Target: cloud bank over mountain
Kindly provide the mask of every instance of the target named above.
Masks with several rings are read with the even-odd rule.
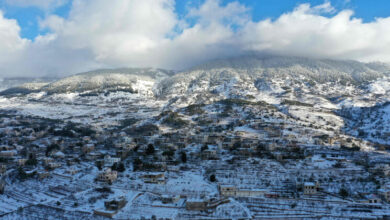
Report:
[[[339,59],[353,59],[361,61],[377,61],[390,62],[390,18],[380,18],[368,23],[353,16],[353,11],[347,9],[339,11],[335,10],[329,2],[319,5],[302,4],[274,19],[255,21],[251,18],[251,9],[237,1],[223,4],[218,0],[207,0],[202,4],[189,8],[187,15],[179,16],[175,8],[175,1],[171,0],[116,1],[96,0],[73,0],[68,17],[62,17],[49,13],[40,22],[40,28],[48,30],[47,34],[39,36],[32,40],[21,38],[20,27],[15,20],[4,17],[4,13],[0,9],[0,76],[38,76],[54,74],[69,74],[104,67],[158,67],[170,69],[184,69],[208,60],[255,53]],[[51,1],[47,5],[37,0],[35,6],[45,8],[52,7],[56,4],[61,5],[64,1]],[[28,1],[17,0],[19,4],[28,4]]]

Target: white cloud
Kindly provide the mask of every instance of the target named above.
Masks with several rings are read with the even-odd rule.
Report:
[[[390,62],[390,18],[381,18],[369,23],[353,17],[353,11],[348,10],[336,11],[329,2],[315,6],[303,4],[273,20],[268,19],[254,23],[250,16],[250,10],[236,1],[222,6],[219,0],[207,0],[198,7],[190,9],[188,14],[182,19],[175,13],[175,0],[137,0],[117,1],[95,0],[78,0],[72,2],[72,9],[67,19],[50,14],[40,22],[41,27],[50,29],[50,34],[38,37],[33,41],[22,39],[19,34],[20,29],[16,21],[4,18],[0,13],[0,69],[3,74],[28,74],[41,75],[57,73],[68,74],[100,67],[145,66],[180,69],[212,59],[254,52],[264,52],[285,55],[320,57],[340,59],[355,59],[365,61],[381,61]]]
[[[355,59],[365,61],[373,61],[378,60],[388,62],[390,61],[390,29],[386,28],[390,26],[390,18],[378,19],[370,23],[363,23],[362,19],[353,18],[353,11],[348,10],[344,10],[331,17],[327,17],[314,13],[308,5],[301,5],[292,12],[284,14],[274,21],[267,20],[256,23],[249,23],[244,29],[241,34],[243,39],[241,43],[246,50],[269,51],[285,55],[309,56],[320,57],[328,57],[338,59]]]
[[[223,8],[219,6],[218,1],[208,0],[198,9],[192,9],[188,16],[197,19],[198,23],[191,27],[175,15],[174,0],[169,0],[117,1],[108,3],[104,0],[74,2],[72,10],[68,19],[64,19],[57,16],[51,16],[41,22],[41,27],[50,29],[57,35],[52,44],[61,45],[67,48],[90,51],[92,62],[110,66],[149,66],[169,68],[182,68],[212,58],[219,57],[221,53],[231,49],[225,46],[234,34],[229,25],[244,22],[238,15],[245,15],[246,8],[238,3],[231,3]],[[214,15],[210,17],[209,10],[213,11]]]
[[[323,4],[316,6],[315,6],[312,8],[310,8],[310,5],[306,4],[301,5],[300,7],[306,7],[307,12],[308,11],[311,11],[311,13],[319,13],[317,14],[326,13],[334,13],[336,10],[331,4],[329,1],[325,1]]]
[[[131,58],[142,55],[155,48],[166,40],[166,35],[171,32],[177,22],[176,15],[174,12],[174,1],[168,0],[118,1],[108,2],[104,0],[87,0],[85,1],[75,1],[69,19],[65,20],[56,16],[49,16],[41,25],[49,28],[58,35],[56,42],[69,48],[90,50],[94,55],[93,59],[100,62],[115,65],[122,65],[128,62],[131,62]]]
[[[20,28],[16,20],[12,19],[6,19],[4,16],[2,11],[0,11],[0,40],[1,38],[0,45],[0,51],[15,51],[19,50],[23,48],[27,42],[27,40],[22,39],[20,36]]]
[[[9,63],[19,62],[20,56],[24,53],[26,48],[30,42],[28,40],[20,38],[20,28],[16,20],[10,19],[5,18],[2,11],[0,11],[0,74],[7,70]]]
[[[243,5],[237,2],[228,3],[225,7],[221,7],[220,1],[214,0],[208,0],[198,8],[193,8],[189,13],[188,17],[199,17],[200,23],[204,24],[208,24],[218,22],[226,25],[235,24],[244,24],[249,18],[248,14],[249,9]]]

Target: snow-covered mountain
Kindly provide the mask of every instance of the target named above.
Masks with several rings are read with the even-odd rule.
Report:
[[[374,196],[388,192],[389,175],[390,125],[390,67],[384,64],[285,57],[258,57],[252,56],[213,61],[179,73],[158,69],[122,69],[100,70],[75,75],[52,82],[29,81],[0,93],[0,144],[4,174],[0,181],[0,205],[0,215],[8,219],[17,219],[53,215],[70,219],[97,218],[99,213],[105,216],[115,212],[114,219],[143,218],[197,219],[202,218],[326,218],[370,218],[381,219],[390,214],[390,204]],[[124,206],[113,212],[109,205],[114,203]],[[192,210],[195,204],[202,204],[204,211]]]
[[[161,69],[145,68],[123,68],[119,69],[103,69],[74,75],[49,83],[26,83],[9,89],[4,91],[0,94],[7,95],[18,94],[20,93],[25,94],[44,91],[48,94],[71,93],[76,92],[80,93],[87,92],[91,93],[92,92],[98,93],[108,91],[127,91],[133,93],[138,93],[153,94],[152,88],[155,83],[173,74],[173,72]]]
[[[355,61],[344,61],[324,59],[320,60],[315,59],[292,57],[277,57],[247,56],[209,62],[178,73],[161,69],[143,68],[111,69],[100,70],[74,75],[54,82],[43,84],[27,84],[1,92],[9,98],[17,94],[20,100],[27,94],[25,102],[31,104],[28,100],[33,100],[53,106],[52,103],[60,103],[69,105],[88,106],[85,110],[90,110],[90,106],[105,106],[111,109],[106,109],[105,114],[113,109],[119,112],[121,107],[128,112],[129,107],[138,109],[146,107],[144,111],[137,113],[147,116],[146,112],[154,110],[154,115],[166,110],[177,111],[193,104],[210,105],[225,100],[234,100],[242,105],[264,104],[273,106],[280,114],[297,125],[317,127],[325,132],[341,132],[375,142],[390,144],[390,127],[386,125],[389,117],[388,104],[390,100],[390,66],[382,63],[363,63]],[[218,109],[217,105],[209,107]],[[72,113],[67,112],[70,118]],[[16,102],[14,97],[12,103]]]
[[[78,74],[49,84],[43,87],[42,90],[48,92],[49,94],[56,93],[79,92],[84,92],[88,91],[101,92],[105,90],[126,90],[135,93],[150,93],[154,83],[170,76],[172,72],[160,69],[144,68],[124,68],[120,69],[107,69]]]
[[[197,102],[202,102],[210,98],[218,96],[231,97],[244,97],[251,96],[260,93],[264,95],[279,96],[293,91],[299,93],[319,93],[320,90],[330,96],[345,95],[349,95],[350,87],[358,88],[366,83],[376,79],[381,78],[390,74],[390,67],[385,64],[377,63],[366,64],[354,61],[318,60],[314,59],[290,57],[263,57],[249,56],[215,61],[198,66],[186,71],[165,79],[157,86],[157,96],[164,98],[172,98],[190,100]],[[201,97],[197,95],[203,93]]]
[[[9,91],[14,91],[18,90],[15,88],[23,88],[27,90],[31,89],[31,90],[35,89],[38,84],[39,86],[37,87],[40,87],[45,84],[58,80],[58,78],[54,77],[43,77],[39,78],[23,77],[10,77],[8,78],[0,78],[0,92],[11,88],[13,89]]]

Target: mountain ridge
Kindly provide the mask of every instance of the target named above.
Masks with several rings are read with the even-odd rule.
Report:
[[[135,85],[137,81],[148,81],[153,86],[148,86],[147,90],[159,98],[164,98],[180,94],[190,93],[198,91],[201,87],[207,87],[211,91],[217,92],[216,85],[238,84],[247,86],[251,89],[255,88],[260,89],[258,82],[265,81],[269,81],[276,78],[293,78],[302,80],[306,83],[318,83],[322,84],[330,82],[339,83],[344,85],[351,84],[357,85],[371,81],[390,74],[390,65],[382,63],[364,63],[349,60],[345,61],[326,59],[316,59],[296,57],[268,56],[243,56],[231,58],[211,61],[180,72],[155,68],[129,68],[101,69],[80,73],[60,79],[42,86],[38,89],[31,90],[31,92],[43,91],[49,94],[60,93],[93,91],[101,92],[105,90],[118,89],[127,89],[132,92],[133,87],[140,87],[140,85]],[[1,92],[0,95],[11,95],[20,90],[27,94],[30,89],[24,84],[10,90]]]
[[[212,62],[177,73],[168,70],[149,68],[126,68],[97,70],[78,74],[45,84],[27,84],[1,92],[3,102],[11,106],[18,100],[22,103],[39,103],[43,112],[46,112],[45,108],[52,108],[57,105],[64,105],[64,109],[55,111],[68,111],[73,113],[74,106],[85,106],[85,111],[89,111],[91,106],[107,106],[107,115],[122,114],[127,117],[130,113],[146,119],[141,123],[156,123],[166,126],[187,124],[186,122],[196,123],[192,115],[184,116],[176,113],[185,112],[189,109],[195,112],[202,112],[199,119],[202,123],[203,112],[212,109],[213,114],[223,117],[228,116],[237,107],[243,111],[247,108],[269,114],[265,120],[274,120],[292,122],[298,125],[322,127],[325,133],[343,131],[348,134],[381,143],[390,143],[390,126],[386,126],[389,118],[390,84],[389,66],[381,63],[362,63],[355,61],[339,61],[289,57],[239,57],[226,60]],[[258,117],[252,114],[236,117],[249,118]],[[356,131],[356,127],[367,128],[365,132]],[[165,117],[153,119],[151,113]],[[276,115],[272,116],[273,110]]]

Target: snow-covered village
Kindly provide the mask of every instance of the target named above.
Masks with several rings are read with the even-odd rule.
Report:
[[[87,0],[0,0],[0,220],[77,220],[82,219],[155,220],[302,219],[307,220],[390,219],[390,1],[333,0]]]
[[[2,219],[45,219],[47,215],[60,219],[103,219],[107,218],[122,219],[261,219],[308,218],[347,219],[351,218],[382,219],[390,215],[390,172],[388,112],[389,89],[386,73],[378,80],[347,79],[346,85],[342,85],[338,77],[332,82],[323,83],[313,76],[303,75],[308,64],[313,62],[320,71],[342,71],[323,64],[331,61],[281,57],[267,58],[246,57],[230,60],[222,66],[215,64],[183,73],[173,73],[159,69],[123,69],[89,72],[46,83],[30,83],[4,90],[0,99],[0,135],[1,178],[0,215]],[[280,77],[261,75],[268,70],[259,63],[279,63],[283,61],[295,66],[279,68]],[[361,63],[353,63],[354,72],[382,73],[378,70]],[[254,69],[233,68],[244,61],[251,62]],[[351,65],[340,60],[338,64]],[[371,117],[361,117],[369,112]]]

